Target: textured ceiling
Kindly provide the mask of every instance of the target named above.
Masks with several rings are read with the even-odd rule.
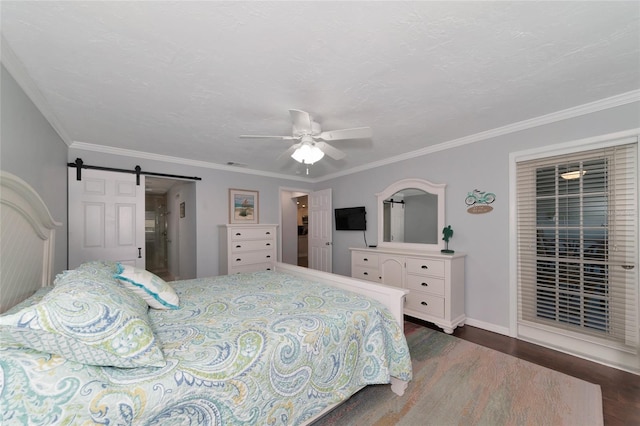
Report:
[[[237,138],[242,134],[290,135],[289,108],[309,111],[325,130],[371,126],[373,139],[333,143],[348,155],[340,162],[326,157],[311,167],[309,178],[333,175],[449,141],[640,89],[640,2],[136,2],[1,2],[1,29],[5,49],[19,66],[8,67],[19,82],[28,82],[41,96],[37,102],[70,145],[126,149],[218,164],[243,163],[250,169],[285,175],[304,173],[294,159],[279,156],[292,142],[277,140],[250,140]]]

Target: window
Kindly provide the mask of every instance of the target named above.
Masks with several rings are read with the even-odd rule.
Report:
[[[516,163],[517,184],[517,235],[518,317],[519,331],[536,329],[535,336],[540,340],[542,332],[561,334],[567,343],[567,337],[628,353],[631,360],[638,351],[638,309],[637,240],[638,232],[637,143],[628,143],[550,157],[525,160]]]

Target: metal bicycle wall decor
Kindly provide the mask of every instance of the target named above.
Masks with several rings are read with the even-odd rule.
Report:
[[[496,197],[497,196],[493,193],[475,189],[468,193],[465,199],[465,203],[468,207],[467,212],[473,214],[482,214],[487,213],[493,210],[493,207],[489,205],[495,201]]]

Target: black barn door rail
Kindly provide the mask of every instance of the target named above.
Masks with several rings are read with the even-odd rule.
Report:
[[[169,174],[142,171],[139,165],[135,166],[134,170],[123,169],[106,167],[85,165],[82,159],[76,158],[75,162],[68,163],[68,167],[76,167],[76,178],[78,181],[82,181],[81,169],[89,169],[120,172],[125,173],[136,174],[136,184],[140,186],[140,175],[156,176],[161,177],[195,180],[203,180],[199,177],[193,177]]]

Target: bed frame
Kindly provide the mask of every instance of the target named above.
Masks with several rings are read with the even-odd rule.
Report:
[[[63,225],[53,219],[43,200],[25,181],[8,172],[0,171],[0,314],[30,296],[41,287],[49,285],[52,275],[55,229]]]
[[[51,284],[55,229],[63,225],[54,220],[41,197],[23,180],[7,172],[0,171],[0,314],[27,298],[40,288]],[[277,263],[276,270],[298,276],[302,278],[321,282],[368,296],[386,305],[403,330],[404,323],[403,308],[406,290],[296,266],[281,263]],[[392,377],[391,388],[395,394],[403,395],[408,383]]]

